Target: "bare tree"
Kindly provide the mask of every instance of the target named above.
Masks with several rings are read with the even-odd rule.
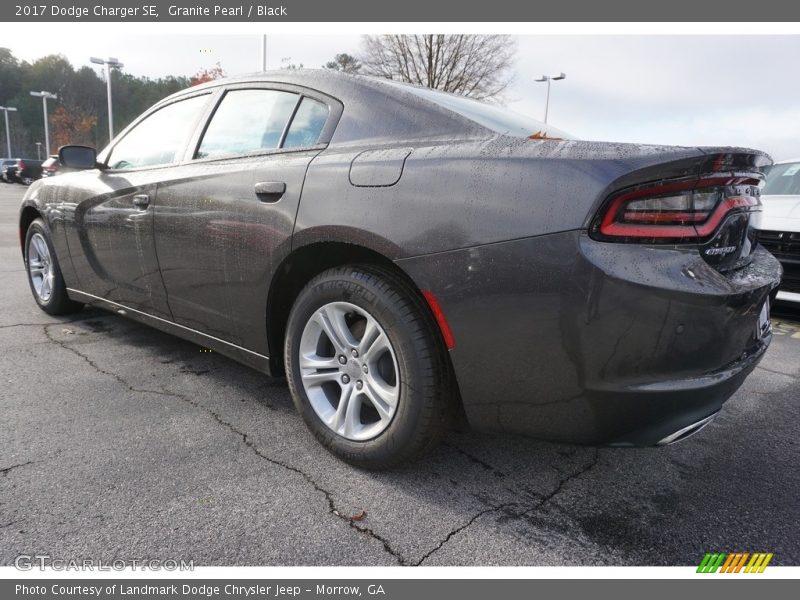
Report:
[[[483,100],[490,99],[498,101],[513,79],[510,69],[516,52],[516,42],[510,35],[438,35],[392,35],[364,36],[362,61],[363,65],[362,73],[408,82]]]
[[[304,67],[303,63],[296,64],[292,62],[292,57],[283,57],[281,60],[281,69],[286,70],[294,70],[303,69]]]
[[[335,54],[334,60],[328,62],[323,65],[323,69],[339,71],[347,73],[358,73],[362,66],[360,61],[355,57],[346,53]]]

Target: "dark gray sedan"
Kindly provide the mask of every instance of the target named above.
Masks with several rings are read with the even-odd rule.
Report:
[[[780,280],[780,264],[759,245],[753,227],[767,155],[749,149],[648,146],[580,141],[529,118],[464,98],[388,81],[329,72],[283,71],[209,83],[171,96],[147,111],[99,154],[82,146],[62,147],[59,158],[64,167],[80,170],[35,183],[24,197],[19,233],[34,300],[49,314],[65,314],[92,303],[200,344],[272,375],[285,374],[299,412],[320,442],[343,459],[364,467],[383,468],[413,458],[436,443],[449,423],[575,442],[626,445],[665,444],[688,436],[710,420],[758,363],[771,340],[768,297]]]

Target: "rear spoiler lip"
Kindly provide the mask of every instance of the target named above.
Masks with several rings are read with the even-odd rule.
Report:
[[[700,146],[696,148],[707,156],[722,157],[728,157],[735,164],[742,167],[746,166],[753,167],[759,170],[766,166],[771,166],[774,162],[771,156],[766,152],[756,149],[744,147],[728,147],[720,146],[716,147],[712,146]]]

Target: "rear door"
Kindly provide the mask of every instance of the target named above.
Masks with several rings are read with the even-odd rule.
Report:
[[[69,246],[78,245],[81,251],[70,251],[82,291],[161,318],[171,318],[155,252],[153,206],[158,183],[174,177],[173,167],[180,160],[211,98],[209,92],[175,101],[149,113],[124,134],[103,159],[108,168],[84,173],[72,180],[81,185],[73,186],[74,200],[73,233]]]
[[[285,85],[243,84],[224,89],[205,129],[200,132],[174,178],[159,185],[155,209],[156,248],[174,322],[265,355],[267,350],[265,323],[268,288],[274,271],[290,250],[292,232],[308,163],[326,146],[341,110],[341,104],[318,93]]]

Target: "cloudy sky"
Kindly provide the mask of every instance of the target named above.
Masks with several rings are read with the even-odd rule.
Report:
[[[516,37],[518,44],[514,83],[508,95],[508,107],[542,119],[546,85],[532,81],[543,74],[567,73],[567,79],[553,83],[549,122],[581,138],[621,141],[697,145],[742,145],[765,149],[777,160],[800,156],[800,83],[795,62],[800,55],[800,36],[636,35],[533,35]],[[29,61],[48,53],[62,53],[75,65],[88,64],[89,55],[118,57],[132,74],[156,77],[171,74],[189,75],[219,62],[230,76],[260,69],[260,35],[103,34],[99,26],[91,36],[51,33],[47,36],[32,36],[28,30],[4,31],[0,44],[11,48],[18,57]],[[359,53],[361,38],[356,35],[271,35],[268,39],[268,68],[279,68],[285,58],[308,67],[318,67],[339,52]]]

